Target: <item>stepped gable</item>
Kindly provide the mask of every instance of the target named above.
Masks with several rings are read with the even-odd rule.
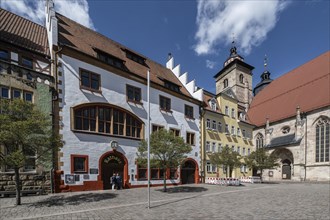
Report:
[[[100,50],[117,58],[124,61],[127,68],[129,72],[146,79],[148,69],[150,69],[150,80],[154,83],[164,86],[164,81],[167,81],[179,86],[181,94],[193,98],[187,90],[173,73],[172,71],[163,66],[132,50],[110,39],[105,36],[79,24],[76,22],[56,12],[56,16],[58,20],[59,29],[58,30],[59,33],[58,40],[61,45],[65,45],[79,51],[83,53],[91,56],[97,58],[97,54],[95,50],[96,49]],[[125,49],[145,59],[146,66],[138,63],[126,57]]]
[[[1,8],[0,9],[0,40],[13,44],[44,55],[50,56],[47,37],[47,33],[45,27],[42,26],[24,18]]]
[[[289,72],[275,80],[256,95],[251,103],[248,113],[248,117],[251,123],[252,123],[259,127],[265,125],[266,121],[266,118],[269,118],[270,123],[291,117],[296,116],[296,107],[300,107],[301,112],[307,112],[324,107],[330,106],[330,51],[327,52]]]

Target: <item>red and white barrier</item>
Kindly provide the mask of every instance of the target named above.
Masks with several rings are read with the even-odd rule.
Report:
[[[205,179],[205,183],[209,184],[218,185],[229,185],[236,186],[240,185],[240,179],[236,178],[228,178],[212,177],[208,177]]]
[[[261,178],[258,176],[251,176],[247,177],[241,177],[240,180],[241,182],[246,183],[261,183]]]

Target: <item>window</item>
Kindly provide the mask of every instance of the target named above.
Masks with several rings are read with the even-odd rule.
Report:
[[[193,107],[188,105],[185,105],[185,117],[192,119],[194,118]]]
[[[231,111],[231,117],[234,118],[235,118],[235,109],[232,108]]]
[[[248,148],[248,156],[249,156],[251,152],[250,153],[250,148]]]
[[[316,162],[329,162],[329,148],[330,142],[329,144],[330,128],[330,122],[329,118],[328,118],[322,117],[324,118],[320,118],[316,124],[315,130],[316,128]]]
[[[224,87],[225,88],[229,87],[228,86],[228,79],[226,79],[223,81]]]
[[[156,125],[152,125],[152,132],[154,132],[159,131],[159,130],[164,128],[164,126]]]
[[[77,130],[93,132],[105,134],[123,136],[135,138],[141,138],[142,128],[142,122],[136,117],[127,112],[121,110],[114,107],[104,106],[91,105],[84,107],[79,107],[74,110],[74,129]]]
[[[214,141],[212,144],[212,152],[216,152],[216,143]]]
[[[283,134],[286,134],[290,132],[290,127],[288,126],[286,126],[281,129],[281,130]]]
[[[216,130],[216,121],[214,119],[212,122],[212,129],[215,130]]]
[[[7,50],[0,49],[0,59],[7,60],[10,58],[9,53]]]
[[[263,138],[262,134],[258,133],[256,137],[256,149],[259,149],[263,147]]]
[[[175,135],[173,136],[179,137],[180,135],[180,130],[172,128],[170,128],[170,131]]]
[[[222,132],[222,123],[220,122],[218,122],[218,132]]]
[[[229,117],[229,110],[228,106],[225,106],[225,115],[228,115]]]
[[[180,92],[180,87],[177,85],[173,83],[168,81],[164,81],[164,86],[169,89],[176,92]]]
[[[1,87],[1,95],[0,93],[1,97],[0,95],[1,98],[9,99],[10,98],[9,95],[9,88],[5,87]]]
[[[29,92],[24,92],[24,100],[30,102],[34,101],[33,100],[33,93]]]
[[[244,130],[243,128],[242,133],[243,138],[246,138],[245,128]]]
[[[91,90],[95,91],[99,91],[100,89],[100,75],[86,70],[80,69],[80,84],[82,88]]]
[[[240,149],[239,145],[238,147],[237,145],[237,153],[240,154],[241,154]]]
[[[234,135],[235,135],[235,127],[233,125],[231,128],[231,134]]]
[[[207,119],[206,122],[206,128],[209,129],[211,128],[211,124],[210,119]]]
[[[212,165],[212,172],[215,173],[216,171],[217,170],[215,165]]]
[[[186,138],[186,142],[189,144],[194,146],[195,144],[195,134],[193,133],[187,132]]]
[[[126,53],[126,57],[142,65],[146,65],[145,62],[146,59],[130,51],[126,50],[125,49]]]
[[[247,171],[247,166],[243,164],[242,166],[241,164],[240,171],[242,173],[246,173]]]
[[[243,148],[242,151],[242,155],[245,156],[245,152],[246,154],[245,149],[246,148]]]
[[[206,144],[206,152],[210,152],[211,151],[210,146],[210,142],[207,141]]]
[[[21,97],[21,90],[16,89],[12,89],[12,98],[14,99],[18,98],[19,100]]]
[[[211,108],[212,110],[216,111],[217,109],[215,100],[212,99],[210,102]]]
[[[218,152],[220,153],[222,150],[222,144],[220,143],[218,143]]]
[[[237,136],[240,136],[240,128],[237,128]]]
[[[207,162],[206,165],[206,169],[207,173],[211,173],[212,169],[211,167],[211,163],[209,162]]]
[[[166,111],[171,111],[171,100],[169,98],[162,96],[160,96],[160,109]]]
[[[141,103],[141,89],[130,85],[127,85],[126,90],[127,88],[127,100],[131,102],[137,103]]]
[[[233,144],[232,146],[232,150],[234,153],[235,149],[235,146]]]
[[[110,55],[106,53],[99,50],[96,50],[99,61],[100,59],[103,63],[104,62],[112,66],[122,69],[124,69],[124,65],[123,60],[120,60],[120,59]]]
[[[36,168],[36,152],[30,149],[23,149],[23,152],[26,157],[26,160],[24,166],[24,171],[34,171]]]
[[[71,173],[87,173],[88,171],[88,156],[86,155],[71,155]]]
[[[28,68],[33,69],[33,60],[31,59],[26,57],[22,57],[21,60],[21,65]]]
[[[225,131],[228,135],[229,133],[229,125],[227,123],[225,126]]]
[[[240,74],[239,78],[239,82],[243,84],[244,82],[244,78],[243,74]]]

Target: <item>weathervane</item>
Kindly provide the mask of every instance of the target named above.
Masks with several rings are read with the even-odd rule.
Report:
[[[265,53],[264,62],[264,66],[265,72],[267,69],[267,63],[268,59],[266,54]]]

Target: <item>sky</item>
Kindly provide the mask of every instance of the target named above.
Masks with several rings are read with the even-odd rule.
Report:
[[[271,78],[275,79],[329,50],[330,28],[330,0],[311,0],[307,1],[299,0],[290,1],[274,0],[175,0],[54,0],[56,11],[92,29],[165,66],[170,52],[174,58],[175,65],[180,64],[182,73],[188,72],[190,80],[196,79],[196,85],[211,92],[215,93],[215,80],[213,76],[223,68],[223,63],[229,56],[233,39],[239,54],[243,57],[245,62],[255,67],[253,71],[253,87],[260,82],[260,76],[265,69],[264,64],[265,57],[267,57],[267,69],[271,74]],[[44,0],[0,0],[1,7],[41,24],[44,24]]]

